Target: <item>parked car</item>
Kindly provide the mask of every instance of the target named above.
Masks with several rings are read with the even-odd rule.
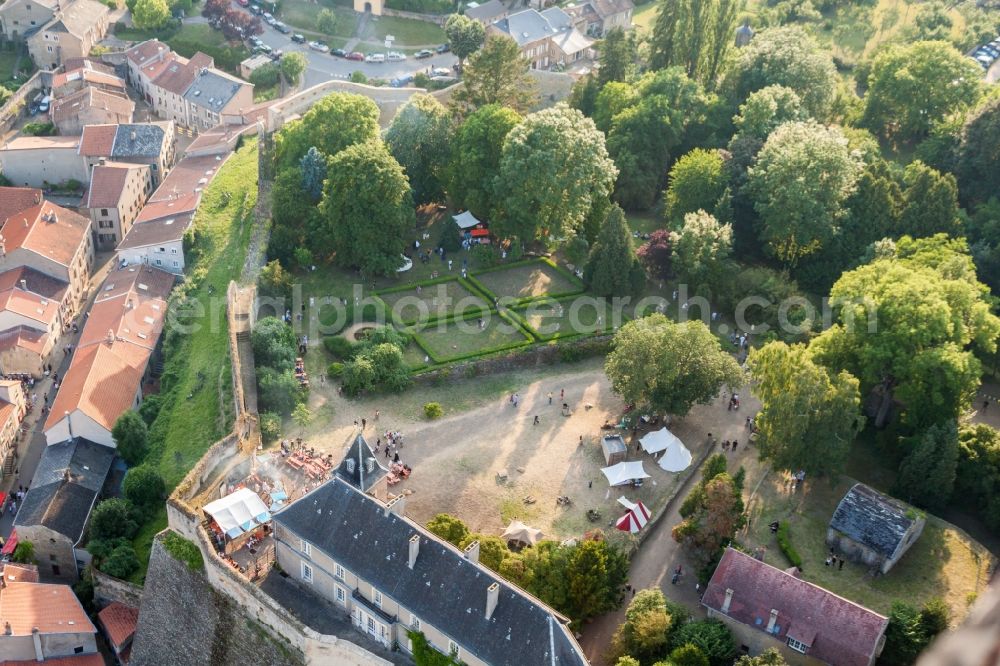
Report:
[[[368,63],[385,63],[386,59],[385,55],[381,53],[369,53],[364,57],[364,61]]]
[[[347,57],[348,53],[347,51],[341,48],[336,48],[331,51],[332,55],[343,58]]]
[[[440,45],[435,49],[438,54],[446,53],[451,51],[449,43],[445,43]]]
[[[242,7],[244,7],[244,8],[249,6],[249,0],[237,0],[237,4]]]
[[[263,14],[263,10],[260,6],[252,3],[249,7],[251,13],[259,16],[259,15]]]
[[[430,77],[430,81],[437,83],[445,84],[449,84],[457,82],[459,78],[452,76],[439,75]]]
[[[407,58],[405,54],[399,52],[391,51],[386,55],[388,62],[396,62],[405,61]]]
[[[414,80],[414,76],[412,74],[408,74],[393,79],[390,81],[390,85],[396,88],[405,87]]]
[[[272,61],[279,61],[283,55],[283,51],[280,49],[278,49],[269,54]]]
[[[346,57],[347,60],[356,61],[364,61],[365,57],[363,53],[355,51],[348,54]]]
[[[49,111],[52,98],[50,96],[46,96],[39,102],[38,109],[38,113],[43,114],[48,113]]]
[[[269,45],[262,43],[258,43],[253,50],[260,53],[268,54],[272,54],[272,49]]]
[[[330,49],[327,45],[321,42],[316,41],[312,41],[308,43],[309,48],[323,53],[328,53]]]
[[[436,67],[431,70],[431,76],[451,76],[453,72],[449,69],[444,67]]]
[[[417,59],[424,59],[432,57],[434,54],[434,52],[428,49],[423,49],[419,51],[413,56]]]
[[[292,42],[296,43],[300,43],[302,44],[306,43],[306,39],[304,35],[298,33],[294,33],[291,37]]]
[[[287,25],[280,21],[276,21],[273,27],[279,32],[283,34],[287,34],[290,33],[290,29]]]

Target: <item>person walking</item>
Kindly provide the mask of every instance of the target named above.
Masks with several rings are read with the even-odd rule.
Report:
[[[560,392],[560,399],[561,401],[564,400],[565,393],[564,389],[561,389]]]
[[[840,558],[838,566],[838,570],[842,570],[844,565],[844,558]]]
[[[533,421],[533,425],[539,425],[539,416],[537,415],[535,415]]]
[[[548,404],[551,405],[553,400],[553,395],[551,391],[549,391],[547,395],[548,400]]]
[[[366,418],[362,418],[361,421],[362,426],[362,430],[365,430],[366,428],[367,422]]]

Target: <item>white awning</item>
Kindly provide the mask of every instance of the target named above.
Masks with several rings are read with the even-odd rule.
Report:
[[[470,211],[466,211],[457,215],[453,216],[453,218],[457,224],[462,229],[471,229],[482,223],[478,219],[474,217]]]
[[[206,505],[204,510],[219,526],[228,537],[234,538],[257,527],[261,524],[270,521],[271,515],[267,507],[257,494],[246,488],[241,488],[233,493]]]
[[[631,461],[627,462],[622,462],[610,467],[606,467],[601,470],[608,480],[611,486],[616,486],[625,484],[635,480],[649,478],[651,477],[644,470],[642,461]]]
[[[680,440],[665,427],[660,430],[648,433],[639,439],[642,447],[647,453],[654,454],[666,450],[675,442],[680,444]]]

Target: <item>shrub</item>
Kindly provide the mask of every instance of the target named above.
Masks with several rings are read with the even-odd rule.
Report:
[[[138,569],[140,565],[133,546],[127,540],[122,540],[107,556],[103,558],[98,569],[111,576],[121,579],[125,579]]]
[[[89,536],[91,540],[108,541],[118,538],[131,539],[136,533],[138,526],[134,518],[134,510],[130,502],[124,499],[116,498],[110,498],[102,501],[95,507],[91,515],[89,529]]]
[[[341,336],[329,336],[324,338],[323,342],[325,350],[329,353],[336,359],[346,361],[354,356],[356,345],[349,340]]]
[[[260,88],[265,88],[273,86],[277,84],[279,79],[280,73],[278,66],[272,62],[261,66],[251,73],[249,79],[251,83]]]
[[[29,541],[20,541],[15,548],[12,556],[12,560],[17,563],[26,564],[35,564],[34,544]]]
[[[22,134],[29,136],[53,136],[56,132],[55,127],[52,123],[46,122],[32,122],[24,125],[22,129]]]
[[[344,367],[344,363],[338,362],[333,362],[329,365],[327,373],[329,377],[335,379],[340,377],[343,375],[345,366]]]
[[[138,412],[147,426],[151,426],[158,416],[162,403],[163,398],[161,394],[152,394],[145,397],[139,408]]]
[[[443,414],[443,409],[439,402],[429,402],[424,404],[423,408],[425,417],[430,420],[439,419]]]
[[[127,411],[118,418],[112,430],[112,436],[116,446],[118,454],[130,465],[138,465],[145,457],[147,450],[148,429],[146,423],[139,414],[134,411]]]
[[[162,541],[163,546],[174,558],[184,563],[193,571],[201,571],[204,567],[203,557],[200,550],[194,543],[182,537],[173,531],[169,531],[164,537]]]
[[[780,549],[790,564],[801,569],[802,565],[802,558],[791,543],[789,533],[789,527],[787,522],[782,522],[777,532],[777,540]]]
[[[274,412],[267,412],[260,414],[259,418],[261,434],[265,441],[272,441],[280,435],[281,429],[281,419],[280,415]]]
[[[123,481],[123,495],[136,506],[145,510],[152,509],[163,500],[165,493],[165,485],[163,479],[153,466],[144,464],[128,470]]]

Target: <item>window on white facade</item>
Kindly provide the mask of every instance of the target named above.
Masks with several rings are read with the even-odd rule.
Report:
[[[162,265],[162,261],[160,259],[156,259],[155,262],[156,265],[158,266]]]
[[[373,601],[376,606],[380,608],[382,607],[383,600],[381,592],[373,588]]]
[[[301,552],[307,556],[311,556],[311,544],[304,540],[300,540],[300,548]]]
[[[805,654],[808,650],[808,646],[792,638],[787,638],[787,645],[794,650],[801,653]]]
[[[344,589],[336,585],[336,599],[339,603],[344,604],[346,603],[346,594]]]
[[[416,631],[420,631],[421,626],[420,621],[414,614],[410,614],[410,628]]]
[[[179,267],[179,262],[177,261],[173,261],[172,263],[175,268]]]
[[[457,661],[461,658],[459,646],[452,640],[449,639],[448,646],[448,650],[449,654],[453,656]]]
[[[308,564],[302,561],[301,566],[301,577],[304,582],[313,583],[313,568]]]

